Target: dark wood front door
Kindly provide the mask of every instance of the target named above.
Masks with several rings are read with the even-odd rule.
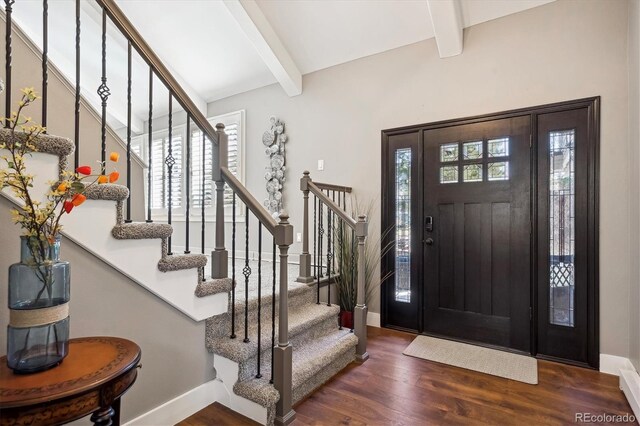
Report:
[[[536,356],[598,368],[598,194],[599,98],[584,99],[479,116],[384,130],[382,134],[382,218],[383,242],[381,305],[381,326],[390,327],[529,353]]]
[[[530,347],[530,116],[522,116],[424,131],[424,224],[423,228],[424,260],[424,332],[525,351]]]

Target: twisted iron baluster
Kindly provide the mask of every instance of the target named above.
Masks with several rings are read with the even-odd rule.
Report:
[[[202,183],[201,194],[201,253],[204,254],[205,252],[205,233],[206,229],[205,216],[205,195],[206,173],[206,149],[205,144],[206,140],[204,131],[201,130],[202,136],[202,159],[201,168],[202,178],[201,185]]]
[[[76,0],[75,5],[76,28],[75,37],[75,57],[76,61],[75,88],[74,122],[74,141],[75,145],[74,156],[74,171],[79,165],[79,153],[80,131],[80,99],[81,101],[80,92],[80,39],[81,28],[80,7],[80,0]]]
[[[318,250],[317,257],[316,261],[318,269],[318,274],[316,275],[317,281],[317,304],[320,304],[320,283],[322,275],[322,265],[321,261],[322,255],[322,239],[324,231],[323,228],[323,213],[322,215],[323,206],[322,201],[318,199],[318,208],[319,212],[318,219]]]
[[[111,93],[107,83],[106,68],[107,64],[106,59],[106,41],[107,19],[106,10],[103,8],[102,15],[102,72],[101,83],[97,90],[97,93],[101,99],[102,112],[101,115],[101,161],[104,163],[106,159],[106,121],[107,101]]]
[[[190,124],[191,118],[190,114],[187,114],[186,129],[186,135],[187,139],[186,144],[186,173],[182,173],[186,181],[186,193],[184,199],[186,204],[185,213],[185,254],[190,254],[190,214],[191,192],[191,186],[192,172],[191,174],[192,164],[191,152],[192,146],[192,138]]]
[[[172,126],[173,122],[172,118],[173,114],[173,103],[172,99],[173,97],[170,90],[169,95],[168,127],[168,154],[165,160],[165,165],[167,166],[168,178],[168,201],[167,208],[168,224],[172,225],[172,183],[173,179],[172,175],[173,167],[175,164],[175,159],[172,154],[173,152],[173,135]],[[172,256],[172,237],[168,236],[168,248],[167,254]]]
[[[273,237],[273,241],[272,252],[273,250],[272,266],[273,270],[272,271],[273,276],[272,281],[272,301],[271,324],[272,328],[271,339],[271,376],[270,383],[273,384],[274,378],[274,359],[275,337],[275,315],[276,297],[275,293],[276,283],[276,250],[275,237]]]
[[[327,248],[327,306],[331,306],[331,287],[332,261],[333,257],[332,238],[333,215],[331,209],[328,204],[327,209],[327,225],[328,229]]]
[[[355,230],[351,231],[352,235],[351,238],[352,244],[351,263],[352,261],[351,268],[351,285],[350,298],[353,293],[356,287],[356,265],[357,261],[356,256],[357,251],[356,250],[356,241]],[[353,332],[353,323],[350,331]]]
[[[146,222],[153,222],[151,218],[152,196],[152,162],[153,156],[152,158],[153,134],[152,136],[153,128],[153,69],[150,65],[149,70],[149,105],[148,128],[148,163],[147,178],[148,182],[147,189],[148,194],[147,207],[147,217]]]
[[[245,277],[245,303],[244,334],[245,336],[243,340],[245,343],[249,342],[248,333],[248,315],[249,281],[249,277],[251,274],[251,269],[249,265],[249,208],[247,205],[245,213],[245,265],[243,269],[243,274]]]
[[[233,192],[232,199],[232,260],[231,258],[232,266],[232,290],[231,313],[231,334],[230,338],[234,339],[236,338],[235,329],[235,301],[236,267],[235,269],[236,261],[236,194],[237,193]]]
[[[262,257],[261,253],[262,249],[262,224],[259,220],[258,225],[258,314],[257,347],[257,371],[256,378],[262,378],[261,369],[261,283],[262,285],[261,278],[262,267],[261,263]]]
[[[48,0],[43,0],[43,39],[42,62],[42,125],[45,129],[46,134],[47,120],[48,76]]]
[[[129,39],[127,46],[127,137],[127,157],[126,161],[127,179],[127,187],[130,192],[131,190],[131,143],[132,131],[131,127],[132,119],[132,45]],[[129,196],[126,201],[127,213],[125,223],[131,223],[131,197]]]
[[[6,25],[5,30],[5,117],[10,118],[11,116],[11,103],[12,99],[11,95],[12,91],[12,11],[15,0],[5,0]],[[8,119],[5,122],[5,127],[10,127],[11,123]]]

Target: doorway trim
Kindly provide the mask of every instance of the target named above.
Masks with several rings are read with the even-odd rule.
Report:
[[[531,247],[531,275],[530,280],[531,302],[531,355],[543,359],[547,359],[597,369],[599,368],[599,181],[600,153],[600,96],[581,99],[468,117],[381,130],[381,158],[382,162],[381,185],[381,229],[387,229],[392,218],[388,207],[391,203],[389,185],[391,166],[389,159],[389,137],[415,131],[419,133],[418,158],[423,159],[423,131],[524,115],[529,115],[531,122],[531,212],[532,230]],[[538,337],[538,263],[538,185],[538,116],[542,114],[566,111],[586,107],[588,114],[588,134],[587,141],[588,159],[588,203],[587,216],[588,226],[587,249],[588,256],[587,269],[587,309],[588,321],[587,340],[588,362],[584,363],[550,357],[538,353],[537,341]],[[418,314],[418,330],[395,327],[388,323],[387,286],[392,284],[392,280],[388,279],[381,284],[380,299],[381,327],[394,328],[423,334],[422,314],[423,310],[422,284],[418,295],[420,306]],[[394,268],[390,256],[384,256],[381,260],[381,278]],[[420,207],[419,224],[424,217],[423,207],[424,187],[421,183],[418,203]],[[424,171],[421,163],[418,169],[419,181],[423,182]],[[414,278],[423,283],[423,271],[417,271]],[[424,245],[416,256],[422,260]],[[384,247],[388,241],[383,241],[380,246]]]

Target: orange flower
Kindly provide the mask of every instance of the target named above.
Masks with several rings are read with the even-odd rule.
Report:
[[[108,182],[108,177],[105,175],[100,175],[97,180],[99,184],[103,184]]]
[[[118,162],[119,158],[119,154],[116,152],[111,152],[109,157],[112,162]]]
[[[91,175],[92,170],[90,166],[81,166],[76,169],[76,172],[85,175]]]
[[[63,193],[67,191],[68,187],[68,183],[66,182],[62,182],[58,185],[57,190],[59,192],[63,192]]]
[[[116,182],[119,178],[119,172],[115,171],[111,173],[110,172],[109,178],[109,182],[112,183]]]
[[[80,206],[87,199],[85,195],[81,194],[76,194],[72,199],[71,201],[74,206]]]
[[[69,214],[72,210],[74,208],[74,204],[70,201],[64,201],[63,206],[64,209],[67,214]]]

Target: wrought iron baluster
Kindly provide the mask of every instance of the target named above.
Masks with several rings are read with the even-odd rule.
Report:
[[[43,25],[42,71],[42,117],[41,124],[45,129],[46,134],[47,120],[48,92],[48,0],[43,0],[43,17],[42,21]]]
[[[328,227],[327,249],[327,306],[331,306],[331,277],[332,273],[333,251],[332,245],[333,239],[332,235],[333,219],[333,214],[331,208],[327,204],[327,229]]]
[[[262,283],[261,279],[262,269],[262,223],[258,220],[258,318],[257,341],[257,371],[256,378],[262,378],[261,369],[261,287]]]
[[[245,277],[245,289],[244,330],[244,341],[245,343],[249,342],[248,333],[248,318],[249,278],[251,274],[251,269],[249,265],[249,207],[247,206],[245,210],[245,265],[243,270],[243,274]]]
[[[150,65],[149,70],[149,104],[148,127],[148,160],[147,193],[147,217],[146,222],[153,222],[151,217],[152,197],[152,183],[153,157],[152,153],[153,141],[153,137],[152,133],[153,129],[153,78],[154,76],[153,69]]]
[[[323,227],[323,205],[321,200],[318,200],[318,208],[319,212],[318,217],[318,251],[316,261],[318,269],[318,274],[316,275],[317,283],[317,304],[320,304],[320,285],[322,274],[322,243],[324,230]]]
[[[191,118],[190,114],[187,114],[186,129],[186,173],[183,173],[186,183],[186,196],[182,198],[186,202],[185,211],[185,247],[184,254],[190,254],[190,206],[191,198],[192,160],[191,156],[192,140],[191,130],[190,126]]]
[[[81,56],[80,47],[81,20],[80,15],[80,0],[76,0],[75,5],[76,28],[75,37],[75,57],[76,61],[75,88],[74,122],[74,141],[75,145],[74,156],[74,171],[79,165],[80,119],[80,61]]]
[[[101,83],[96,93],[100,96],[102,109],[101,118],[101,161],[104,163],[106,159],[106,122],[107,102],[110,95],[110,90],[107,84],[107,80],[106,71],[107,67],[106,54],[106,44],[107,18],[106,9],[102,9],[102,55],[101,59],[102,63],[102,72]]]
[[[236,212],[236,193],[233,191],[232,200],[232,260],[231,258],[232,266],[232,290],[231,313],[231,334],[230,338],[234,339],[236,338],[235,329],[235,301],[236,293],[235,295],[236,279]]]
[[[11,117],[12,85],[12,15],[14,0],[5,0],[5,12],[6,16],[5,37],[5,117],[9,118]],[[5,127],[10,127],[10,121],[5,119]]]
[[[170,90],[169,93],[169,100],[168,123],[168,154],[165,160],[165,165],[167,166],[168,182],[168,193],[167,212],[168,224],[172,225],[172,214],[173,198],[172,200],[173,193],[172,188],[173,178],[172,174],[175,163],[175,159],[173,156],[173,131],[172,127],[173,123],[173,96]],[[168,255],[172,255],[172,237],[168,236]]]
[[[276,249],[275,236],[273,237],[272,254],[272,290],[271,323],[272,330],[271,337],[271,376],[270,383],[273,384],[274,378],[274,359],[275,337],[275,313],[276,297],[275,293],[276,285]]]
[[[355,230],[352,229],[351,234],[351,251],[352,249],[351,256],[351,288],[350,295],[354,294],[356,286],[356,266],[357,262],[356,255],[357,252],[356,247],[356,239]],[[350,331],[353,332],[353,324]]]
[[[314,193],[314,200],[313,223],[313,229],[314,233],[313,246],[313,262],[314,272],[313,276],[316,277],[317,275],[317,257],[316,250],[317,228],[317,221],[316,217],[317,201],[317,197]]]
[[[132,45],[129,39],[127,47],[127,122],[127,161],[126,165],[127,175],[127,187],[131,192],[131,150],[132,128],[131,130],[132,122]],[[125,222],[131,223],[131,196],[129,196],[126,201],[127,213]]]
[[[205,147],[206,139],[205,134],[201,128],[202,138],[202,156],[201,171],[202,177],[201,186],[201,251],[203,255],[205,252],[205,233],[206,229],[205,214],[205,196],[206,192],[205,188],[206,182],[206,145]]]

